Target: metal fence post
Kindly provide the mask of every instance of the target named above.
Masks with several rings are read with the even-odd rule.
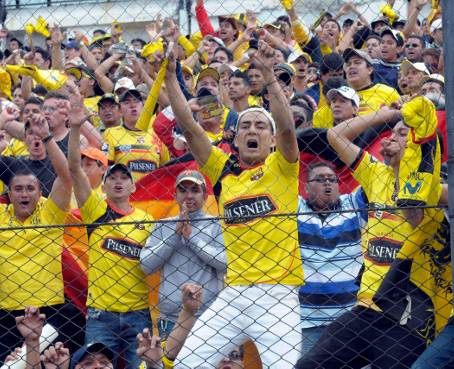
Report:
[[[451,262],[453,266],[454,244],[454,74],[454,70],[451,66],[452,61],[454,61],[454,48],[449,47],[450,41],[450,35],[454,34],[454,1],[444,0],[442,2],[443,11],[442,15],[444,43],[448,47],[444,47],[445,85],[446,109],[447,139],[448,137],[448,185],[450,189],[449,196],[449,209],[450,231],[451,253]],[[454,278],[454,266],[453,268],[453,280]]]

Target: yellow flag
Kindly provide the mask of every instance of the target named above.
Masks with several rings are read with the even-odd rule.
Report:
[[[156,52],[164,53],[164,49],[163,45],[162,40],[159,40],[159,41],[151,43],[146,44],[143,49],[141,53],[141,56],[148,59],[153,60],[153,54]]]
[[[159,96],[160,90],[164,80],[167,68],[168,62],[167,57],[162,63],[158,73],[156,79],[146,100],[141,114],[136,124],[136,128],[141,130],[146,131],[150,128],[150,122]]]
[[[50,37],[50,33],[48,29],[48,25],[46,21],[43,17],[39,16],[37,20],[37,23],[34,30],[36,32],[47,38],[48,37]]]
[[[16,73],[22,75],[31,76],[37,83],[42,85],[48,90],[56,90],[62,87],[67,80],[67,76],[63,73],[57,70],[39,70],[36,66],[32,65],[6,65],[6,70],[12,73]]]

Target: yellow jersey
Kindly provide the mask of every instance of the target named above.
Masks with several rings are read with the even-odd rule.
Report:
[[[136,182],[138,180],[170,159],[169,153],[166,147],[157,136],[153,132],[149,131],[132,130],[128,129],[124,126],[119,126],[106,129],[103,134],[105,143],[102,148],[108,157],[108,160],[115,163],[121,163],[127,165],[131,171]]]
[[[415,240],[422,235],[431,235],[438,227],[434,226],[436,209],[425,209],[425,215],[423,223],[413,229],[410,223],[406,221],[402,209],[384,209],[396,207],[395,174],[392,168],[379,161],[365,151],[361,151],[360,155],[352,166],[353,174],[362,187],[369,201],[369,208],[367,229],[365,234],[367,238],[364,243],[364,270],[358,295],[358,300],[367,305],[373,307],[374,305],[372,300],[394,260],[398,257],[409,258],[411,254],[404,250],[415,246]],[[438,197],[442,186],[439,186]]]
[[[0,309],[15,310],[23,309],[28,306],[42,307],[55,305],[64,303],[64,292],[61,260],[63,237],[63,226],[67,214],[59,208],[51,198],[41,198],[31,216],[22,223],[15,217],[12,205],[0,204],[0,217],[1,227],[32,227],[34,228],[3,230],[0,234],[1,243],[0,252],[0,262],[2,266],[0,273]],[[39,228],[50,225],[60,225],[60,227],[50,228]]]
[[[83,102],[85,107],[88,111],[90,113],[94,113],[93,117],[91,120],[94,126],[97,128],[100,126],[101,121],[99,116],[98,115],[98,101],[100,100],[101,96],[94,96],[92,97],[88,97],[83,99]]]
[[[212,147],[208,161],[201,170],[210,180],[217,198],[222,219],[224,239],[227,256],[227,271],[226,282],[230,285],[275,284],[300,285],[303,283],[303,272],[298,242],[296,215],[279,216],[280,214],[297,213],[299,161],[290,164],[278,150],[269,155],[264,163],[255,167],[243,169],[234,155],[230,156],[216,147]]]
[[[437,205],[439,198],[436,190],[440,184],[441,156],[441,151],[439,141],[437,135],[438,122],[434,104],[429,100],[423,96],[419,96],[404,105],[401,110],[403,119],[406,125],[410,127],[404,153],[400,163],[398,205],[417,206],[428,205],[430,206]]]
[[[133,311],[148,308],[148,287],[146,281],[146,276],[140,267],[140,252],[146,241],[152,229],[152,223],[145,223],[154,219],[142,210],[133,208],[131,212],[126,213],[116,208],[93,190],[86,202],[80,210],[83,222],[88,224],[87,229],[89,248],[88,289],[87,306],[107,311],[122,312]],[[137,222],[133,224],[115,224],[119,222]],[[95,223],[109,223],[107,224],[99,224]]]

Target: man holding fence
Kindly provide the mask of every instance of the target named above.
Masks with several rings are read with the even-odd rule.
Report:
[[[195,121],[188,105],[178,85],[175,73],[175,51],[171,50],[166,82],[173,110],[193,154],[201,168],[213,184],[223,219],[224,235],[227,258],[227,286],[197,321],[175,363],[175,368],[214,368],[232,349],[249,339],[254,340],[265,368],[293,368],[299,355],[301,340],[299,305],[297,287],[303,283],[303,272],[298,244],[296,219],[284,214],[297,212],[299,156],[292,114],[273,72],[275,50],[261,40],[254,63],[262,69],[270,97],[270,105],[273,117],[263,108],[249,108],[240,114],[236,130],[235,142],[239,153],[238,157],[226,154],[212,145],[203,130]]]

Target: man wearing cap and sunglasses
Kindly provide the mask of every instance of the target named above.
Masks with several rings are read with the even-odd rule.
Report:
[[[97,104],[98,106],[98,112],[100,120],[101,120],[99,129],[102,134],[106,129],[120,126],[122,121],[121,116],[120,107],[117,96],[111,93],[105,93],[99,100]]]
[[[70,118],[70,135],[68,160],[76,199],[79,206],[83,222],[87,224],[102,223],[98,225],[91,225],[87,227],[89,249],[88,254],[89,261],[88,276],[88,295],[87,299],[88,315],[86,333],[86,342],[100,341],[117,354],[123,353],[127,369],[136,369],[141,362],[136,355],[136,335],[144,329],[151,327],[151,319],[147,299],[149,290],[146,281],[146,276],[140,268],[139,255],[152,228],[152,218],[142,210],[136,209],[129,204],[129,197],[135,190],[133,175],[126,165],[119,163],[110,166],[104,174],[102,188],[105,194],[105,198],[93,189],[86,174],[82,169],[80,148],[79,144],[80,126],[87,116],[81,102],[73,107]],[[118,221],[129,223],[115,225]]]
[[[148,274],[152,274],[161,269],[161,284],[159,290],[159,309],[161,317],[158,323],[159,334],[161,338],[165,339],[174,326],[181,308],[181,287],[187,282],[195,283],[203,287],[203,304],[199,311],[199,316],[213,302],[223,285],[223,277],[226,269],[225,250],[221,228],[219,222],[204,212],[203,207],[207,198],[207,191],[205,179],[200,172],[193,170],[186,170],[179,174],[176,180],[176,192],[175,197],[180,209],[180,213],[178,217],[166,219],[163,223],[159,223],[152,232],[140,254],[142,269]]]

